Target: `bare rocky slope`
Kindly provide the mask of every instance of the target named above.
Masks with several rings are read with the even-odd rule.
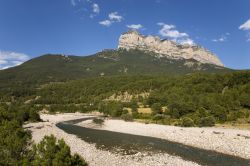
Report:
[[[144,51],[154,52],[159,57],[167,57],[173,59],[193,59],[199,62],[211,64],[219,66],[224,66],[217,56],[212,53],[206,49],[202,47],[195,45],[182,45],[170,40],[161,40],[159,37],[155,36],[144,36],[138,33],[137,31],[131,30],[121,35],[119,39],[119,43],[118,48],[123,49],[129,50],[132,49],[138,49]]]

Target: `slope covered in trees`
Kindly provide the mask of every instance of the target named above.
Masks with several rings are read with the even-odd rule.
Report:
[[[211,119],[216,122],[221,123],[234,120],[238,118],[249,116],[250,100],[250,72],[245,72],[238,72],[223,74],[190,74],[182,76],[144,76],[140,75],[134,76],[123,76],[96,78],[79,80],[62,83],[52,83],[42,87],[37,93],[38,99],[33,101],[34,104],[50,106],[46,108],[53,112],[60,111],[72,112],[77,111],[85,111],[98,110],[105,112],[105,108],[110,111],[105,113],[116,116],[121,116],[123,107],[138,107],[137,103],[141,103],[145,107],[151,107],[155,115],[160,114],[171,119],[181,119],[188,116],[196,125],[200,125]],[[108,99],[113,95],[118,96],[127,93],[134,97],[128,102],[123,102],[118,100],[114,101]],[[149,97],[138,97],[138,94],[149,93]],[[112,112],[112,110],[120,112],[120,113]],[[164,112],[162,107],[166,107]]]

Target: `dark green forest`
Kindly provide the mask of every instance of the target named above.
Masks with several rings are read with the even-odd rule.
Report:
[[[162,75],[144,75],[116,76],[82,79],[65,82],[51,83],[42,85],[38,88],[34,88],[31,93],[27,93],[22,90],[14,92],[17,96],[2,96],[1,101],[3,102],[16,100],[28,103],[38,110],[46,109],[52,113],[59,112],[87,112],[96,110],[115,117],[128,117],[122,114],[128,114],[124,108],[132,108],[132,112],[133,118],[138,119],[149,118],[153,120],[161,121],[167,124],[182,125],[186,126],[184,121],[189,121],[192,126],[211,126],[217,123],[222,123],[230,121],[234,121],[240,118],[248,118],[250,106],[250,71],[240,71],[242,72],[220,73],[215,74],[201,73],[196,73],[176,76]],[[125,92],[134,97],[128,102],[107,100],[110,96],[114,95],[118,96],[124,94]],[[138,107],[152,108],[152,114],[148,116],[143,115],[137,111]],[[137,94],[148,93],[149,97],[136,97]]]
[[[98,110],[107,114],[117,116],[121,116],[123,107],[129,107],[136,111],[139,102],[145,107],[149,107],[153,109],[152,118],[173,119],[179,120],[184,118],[188,118],[197,126],[206,126],[206,121],[211,119],[215,123],[223,123],[227,121],[233,121],[239,118],[249,117],[250,99],[250,72],[238,72],[223,74],[204,74],[199,73],[180,76],[144,76],[140,75],[123,77],[125,76],[108,77],[93,79],[88,79],[72,81],[65,83],[52,83],[42,87],[37,93],[38,99],[34,100],[34,104],[43,105],[49,105],[48,109],[52,112],[63,110],[69,112],[79,111],[84,112],[94,110]],[[110,101],[104,100],[114,94],[119,95],[125,92],[134,95],[147,92],[150,94],[147,98],[133,98],[130,102]],[[140,118],[140,114],[136,113],[134,118]],[[164,112],[162,107],[168,107]],[[117,111],[121,113],[113,113]]]

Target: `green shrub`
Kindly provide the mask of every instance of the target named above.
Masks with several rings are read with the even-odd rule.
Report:
[[[153,120],[157,121],[163,119],[163,115],[161,114],[157,114],[153,116],[152,120]]]
[[[248,118],[250,117],[250,111],[248,111],[250,110],[246,111],[245,117]]]
[[[158,114],[162,114],[162,108],[160,103],[155,103],[151,106],[152,112],[153,115]]]
[[[162,124],[164,117],[164,115],[162,114],[157,114],[153,116],[152,119],[153,120],[154,120],[157,124],[159,120]]]
[[[134,118],[138,118],[139,116],[139,115],[138,111],[132,111],[132,117]]]
[[[71,154],[70,147],[66,144],[65,144],[64,140],[58,140],[52,135],[50,136],[45,136],[41,142],[33,147],[33,149],[31,153],[32,155],[30,156],[35,156],[30,160],[33,160],[31,165],[46,165],[57,166],[61,165],[66,166],[71,166],[75,165],[82,166],[87,166],[87,164],[84,160],[83,158],[76,154],[72,156]]]
[[[40,116],[36,110],[32,109],[29,111],[29,117],[30,121],[37,122],[37,121],[41,121]]]
[[[123,109],[122,114],[128,114],[128,110],[127,109]]]
[[[178,118],[176,119],[180,118],[180,112],[175,108],[171,109],[170,110],[169,114],[170,114],[172,118]]]
[[[130,114],[122,114],[121,117],[123,120],[128,121],[133,121],[133,116]]]
[[[200,127],[210,127],[215,125],[215,118],[213,116],[209,116],[207,117],[201,118],[200,123]]]
[[[185,117],[182,119],[181,126],[186,127],[193,127],[194,126],[194,122],[191,118]]]

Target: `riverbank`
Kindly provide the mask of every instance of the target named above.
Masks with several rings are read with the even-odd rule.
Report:
[[[193,162],[183,160],[179,157],[166,154],[155,154],[147,155],[149,154],[138,153],[134,155],[123,155],[112,153],[108,151],[101,150],[96,148],[94,144],[90,144],[82,140],[74,135],[68,134],[56,127],[57,123],[69,120],[78,119],[91,116],[86,114],[76,113],[69,114],[57,114],[53,115],[43,114],[42,113],[41,118],[44,122],[26,124],[24,127],[28,129],[32,132],[32,138],[36,144],[37,143],[40,142],[45,135],[49,135],[53,134],[59,139],[64,139],[66,143],[70,146],[72,153],[77,153],[82,156],[83,156],[90,166],[97,166],[101,165],[106,166],[128,166],[126,165],[142,166],[146,165],[151,166],[163,166],[161,165],[172,166],[176,165],[185,166],[194,166],[199,165]],[[94,128],[92,121],[88,121],[83,125],[92,125]],[[110,123],[108,121],[104,123]]]
[[[90,120],[79,123],[77,125],[85,127],[93,128],[97,128],[102,130],[106,130],[125,133],[139,135],[154,137],[165,139],[171,141],[180,143],[196,147],[203,149],[212,150],[219,152],[236,156],[243,158],[250,159],[250,130],[230,129],[220,128],[216,127],[198,128],[185,128],[181,127],[171,126],[152,124],[146,124],[135,122],[127,122],[120,120],[116,120],[108,119],[110,120],[105,120],[104,124],[101,126],[96,125]]]

